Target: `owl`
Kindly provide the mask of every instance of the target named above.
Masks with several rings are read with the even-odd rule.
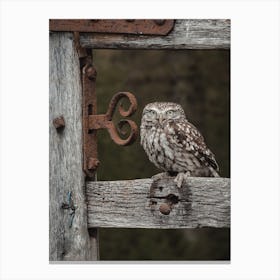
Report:
[[[165,172],[155,176],[155,178],[160,178],[165,175],[176,176],[175,181],[180,188],[189,176],[212,177],[219,177],[219,168],[214,155],[206,145],[203,137],[194,125],[187,120],[183,109],[179,104],[168,102],[154,102],[146,105],[143,111],[140,130],[141,143],[149,159],[154,165]]]

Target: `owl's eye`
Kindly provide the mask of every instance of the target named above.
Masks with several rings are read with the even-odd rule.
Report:
[[[156,112],[153,110],[151,110],[146,113],[147,117],[151,118],[155,118],[156,116]]]
[[[173,111],[175,110],[170,110],[166,112],[166,115],[169,117],[173,117],[175,112]]]

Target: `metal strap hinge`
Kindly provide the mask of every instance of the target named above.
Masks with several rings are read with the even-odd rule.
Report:
[[[83,145],[84,167],[84,171],[89,178],[93,178],[95,174],[95,171],[99,164],[97,152],[97,129],[107,129],[112,139],[116,144],[125,146],[133,143],[137,139],[138,129],[136,124],[134,121],[127,119],[121,119],[116,128],[112,120],[117,105],[122,98],[127,98],[130,103],[129,109],[125,110],[120,103],[118,110],[122,117],[129,117],[134,114],[137,109],[137,101],[134,95],[128,92],[119,92],[112,97],[107,112],[104,114],[97,115],[96,84],[96,79],[97,73],[95,68],[92,63],[90,56],[87,56],[85,65],[82,68],[82,79],[83,101]],[[119,137],[127,134],[123,130],[124,125],[128,125],[130,128],[129,136],[125,139]]]
[[[56,19],[50,19],[49,23],[49,27],[50,31],[65,31],[63,32],[71,31],[97,33],[116,33],[144,35],[166,35],[173,29],[174,25],[174,20],[166,20],[162,19],[150,20],[136,20],[132,19],[122,20],[114,20],[110,19],[106,20],[88,19],[84,19],[80,20],[76,19],[72,20]]]

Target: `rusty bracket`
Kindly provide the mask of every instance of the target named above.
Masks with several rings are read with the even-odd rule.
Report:
[[[112,139],[116,144],[125,146],[133,143],[137,139],[138,129],[136,124],[133,120],[123,119],[117,124],[117,129],[112,120],[115,111],[118,103],[123,98],[127,98],[130,103],[129,109],[125,110],[120,103],[118,110],[122,117],[129,117],[137,110],[137,101],[133,94],[126,92],[119,92],[112,97],[107,112],[104,114],[97,115],[97,111],[96,88],[95,90],[97,72],[91,61],[91,57],[87,56],[85,60],[85,64],[82,68],[83,105],[83,145],[84,167],[84,171],[89,178],[93,178],[95,174],[95,171],[99,164],[97,152],[97,129],[107,129]],[[130,128],[130,134],[126,139],[122,139],[119,135],[123,136],[127,134],[123,131],[123,125],[128,125]]]
[[[174,20],[154,19],[156,20],[136,20],[132,19],[122,20],[111,20],[84,19],[80,20],[76,19],[72,20],[56,19],[49,19],[49,27],[50,31],[61,31],[68,32],[66,31],[79,32],[107,33],[116,33],[148,35],[166,35],[173,29],[174,25]]]
[[[120,103],[119,110],[120,115],[124,117],[128,117],[132,115],[137,109],[137,101],[134,95],[128,92],[119,92],[113,96],[111,100],[106,114],[94,115],[88,115],[89,129],[97,130],[104,128],[108,130],[112,140],[118,145],[126,146],[132,144],[136,140],[137,136],[138,130],[137,126],[133,120],[123,119],[119,121],[117,129],[112,121],[113,115],[119,100],[123,98],[127,98],[130,102],[130,106],[128,110],[124,110]],[[121,128],[127,124],[130,128],[130,134],[126,139],[122,139],[118,134],[124,135],[127,133]]]

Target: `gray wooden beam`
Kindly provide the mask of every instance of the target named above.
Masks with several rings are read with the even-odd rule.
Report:
[[[87,209],[85,201],[85,178],[82,169],[82,92],[80,74],[80,68],[78,55],[73,42],[73,34],[69,33],[50,33],[49,50],[50,61],[49,76],[49,185],[50,183],[49,196],[50,201],[49,210],[49,261],[77,261],[96,260],[98,257],[98,240],[96,231],[90,236],[87,226]],[[61,115],[64,117],[65,127],[55,128],[53,120]],[[69,196],[70,192],[76,210],[72,222],[70,214],[72,210],[67,208],[69,203]],[[59,120],[56,125],[60,125]]]
[[[81,33],[80,38],[81,45],[84,47],[98,49],[98,48],[121,49],[230,49],[230,20],[226,19],[183,19],[175,21],[175,25],[172,31],[167,36],[139,35],[115,34]]]
[[[179,189],[174,182],[174,178],[168,178],[155,181],[151,179],[145,179],[118,181],[107,181],[91,182],[87,183],[88,217],[88,227],[95,227],[136,228],[163,228],[161,229],[176,228],[218,227],[219,228],[230,227],[230,179],[226,178],[189,178],[187,184]],[[160,209],[166,210],[170,204],[172,209],[168,215],[162,213]]]

